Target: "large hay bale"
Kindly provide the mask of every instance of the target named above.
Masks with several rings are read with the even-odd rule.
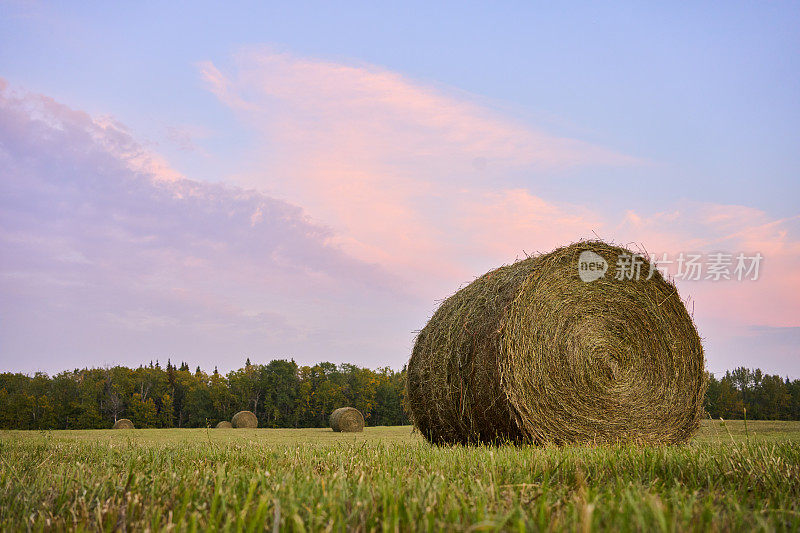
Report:
[[[113,429],[134,429],[134,426],[132,422],[128,419],[118,419],[114,424],[112,428]]]
[[[333,411],[329,418],[329,422],[332,429],[337,432],[362,432],[364,428],[364,418],[360,411],[351,407],[343,407]]]
[[[229,429],[233,427],[231,423],[232,422],[225,421],[221,421],[214,427],[217,429]]]
[[[435,443],[510,442],[557,443],[633,441],[651,443],[678,443],[687,441],[700,425],[705,387],[703,347],[692,320],[673,285],[656,270],[649,280],[650,263],[643,259],[640,279],[615,279],[618,257],[631,251],[599,241],[584,241],[490,271],[445,300],[418,336],[408,365],[407,380],[408,403],[414,424],[427,439]],[[609,270],[592,281],[583,281],[579,275],[579,255],[594,251],[595,267],[605,261]]]
[[[236,413],[232,418],[231,424],[233,428],[258,428],[258,422],[257,418],[253,412],[245,410]]]

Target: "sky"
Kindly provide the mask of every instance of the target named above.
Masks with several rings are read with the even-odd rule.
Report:
[[[226,371],[251,361],[293,357],[300,365],[326,361],[400,369],[408,359],[415,338],[441,300],[491,268],[585,238],[599,238],[669,258],[699,254],[706,268],[700,280],[675,279],[705,343],[708,370],[717,373],[743,365],[800,378],[800,4],[693,3],[689,5],[502,3],[302,3],[53,3],[0,1],[0,368],[28,372],[172,360]],[[716,253],[762,258],[756,279],[706,279],[709,260]]]

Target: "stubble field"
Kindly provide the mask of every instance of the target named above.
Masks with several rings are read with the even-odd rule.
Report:
[[[666,447],[610,446],[540,447],[430,447],[408,427],[370,427],[361,434],[337,434],[328,429],[193,429],[96,431],[0,432],[0,529],[179,530],[388,530],[511,530],[612,529],[620,531],[732,530],[800,530],[800,422],[748,422],[707,422],[689,445]]]

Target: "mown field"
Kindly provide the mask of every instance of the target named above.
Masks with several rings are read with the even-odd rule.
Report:
[[[432,447],[406,427],[370,427],[362,434],[336,434],[328,429],[284,430],[279,429],[225,430],[203,429],[0,432],[0,530],[33,529],[145,530],[178,529],[333,531],[356,530],[572,530],[611,529],[620,531],[741,530],[800,530],[800,422],[749,422],[746,431],[743,422],[707,422],[690,445],[669,447]]]

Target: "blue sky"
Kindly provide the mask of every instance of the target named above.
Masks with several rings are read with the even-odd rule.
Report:
[[[795,4],[710,4],[653,8],[635,3],[619,7],[506,4],[488,6],[445,4],[433,11],[426,2],[391,8],[364,3],[342,9],[323,3],[271,7],[258,2],[220,8],[214,3],[177,3],[172,6],[92,3],[77,5],[4,5],[1,63],[6,77],[24,86],[56,95],[92,113],[112,113],[132,129],[158,141],[164,124],[201,122],[221,129],[233,126],[207,93],[202,92],[195,65],[199,60],[225,61],[244,45],[267,43],[298,55],[379,65],[418,80],[458,88],[523,114],[555,133],[575,136],[670,165],[646,172],[665,184],[655,192],[672,198],[690,195],[715,201],[748,202],[785,216],[793,213],[795,195],[776,195],[764,189],[764,182],[797,192],[800,136],[800,60],[798,56],[800,7]],[[233,144],[243,141],[233,134],[226,142]]]
[[[690,284],[681,290],[696,295],[698,326],[708,339],[709,367],[720,370],[738,364],[769,366],[768,371],[799,373],[800,314],[785,294],[797,288],[800,155],[800,7],[796,4],[701,3],[679,6],[502,3],[381,6],[366,3],[289,5],[186,3],[169,5],[104,3],[64,4],[12,2],[0,4],[0,76],[16,94],[41,95],[99,121],[111,120],[134,147],[164,168],[196,184],[248,189],[301,210],[300,217],[331,236],[297,247],[298,257],[312,249],[332,287],[351,283],[336,265],[349,260],[375,274],[360,294],[306,294],[307,280],[298,282],[294,309],[248,301],[247,284],[230,278],[230,295],[212,298],[201,282],[187,287],[162,259],[143,267],[159,272],[152,284],[209,297],[209,320],[219,324],[218,306],[235,308],[217,346],[198,345],[190,316],[145,292],[123,295],[107,315],[138,316],[135,327],[117,318],[113,329],[135,346],[143,335],[158,341],[113,357],[114,335],[97,346],[76,332],[66,357],[70,364],[137,363],[168,351],[206,366],[238,367],[243,351],[265,357],[292,355],[308,363],[324,359],[400,367],[433,306],[463,282],[526,251],[545,250],[597,232],[605,238],[671,252],[762,246],[777,268],[751,287]],[[24,335],[58,336],[7,308],[3,360],[12,367],[25,350]],[[297,333],[292,342],[263,339],[236,321],[261,313]],[[62,361],[46,358],[56,343],[43,342],[18,369],[60,369]],[[336,320],[376,321],[372,338],[354,344],[345,323],[329,326]],[[774,356],[763,364],[751,354],[753,342],[764,342]],[[59,328],[92,331],[53,310]],[[17,122],[9,136],[38,135],[34,127]],[[153,317],[180,317],[181,327],[169,329]],[[267,302],[284,298],[267,285],[258,295]],[[39,225],[22,228],[39,238],[54,230]],[[75,132],[94,131],[96,124],[74,119]],[[247,209],[236,193],[219,193],[239,209]],[[441,249],[441,260],[406,261],[403,256],[427,257]],[[130,243],[118,252],[138,257],[143,251]],[[35,172],[13,153],[18,173]],[[757,301],[750,311],[734,309],[739,300]],[[365,196],[382,208],[372,213],[362,207]],[[99,284],[91,294],[112,294],[113,286]],[[549,219],[528,218],[526,208],[549,214]],[[417,243],[407,237],[430,232],[429,242]],[[120,208],[130,209],[132,199],[116,195]],[[46,275],[57,278],[65,272],[51,265]],[[240,353],[219,354],[226,342]],[[63,294],[66,304],[87,295]],[[231,226],[225,243],[242,234]],[[84,173],[98,171],[94,158]],[[409,294],[395,287],[418,286]],[[430,118],[440,108],[449,113]]]

